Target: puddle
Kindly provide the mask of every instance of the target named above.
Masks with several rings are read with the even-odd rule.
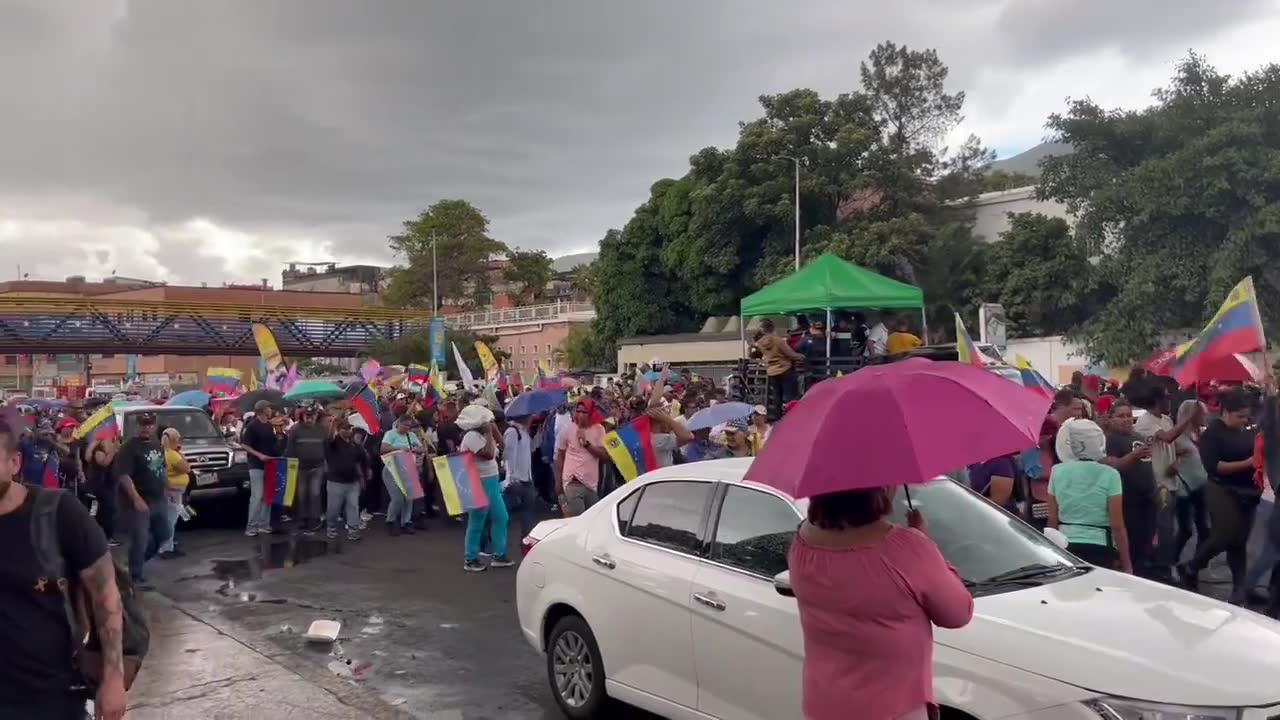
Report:
[[[249,602],[261,601],[251,593],[236,593],[236,586],[247,581],[260,579],[265,571],[291,568],[306,563],[315,558],[340,553],[340,547],[331,547],[327,540],[292,536],[273,542],[259,542],[251,556],[237,559],[215,559],[211,561],[211,576],[223,582],[217,590],[218,594],[226,596],[239,596],[242,601]]]

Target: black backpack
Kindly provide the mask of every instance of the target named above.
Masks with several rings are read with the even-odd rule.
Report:
[[[63,605],[71,640],[72,664],[84,683],[76,688],[93,695],[102,676],[102,655],[87,594],[77,578],[67,578],[64,558],[60,544],[56,510],[60,501],[80,502],[63,491],[28,486],[28,492],[33,493],[33,510],[31,539],[38,561],[47,577],[55,578],[62,592]],[[121,599],[123,632],[122,637],[125,690],[130,688],[148,651],[150,635],[146,617],[128,571],[113,560],[116,583]]]

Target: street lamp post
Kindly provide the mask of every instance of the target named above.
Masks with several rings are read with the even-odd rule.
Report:
[[[435,231],[432,231],[431,238],[432,261],[433,277],[433,317],[438,316],[438,280],[437,257],[436,244],[437,246],[437,236]]]
[[[794,264],[797,271],[800,269],[800,251],[801,229],[800,202],[800,160],[796,157],[785,155],[780,155],[781,158],[794,162],[795,175],[794,208],[795,230]]]

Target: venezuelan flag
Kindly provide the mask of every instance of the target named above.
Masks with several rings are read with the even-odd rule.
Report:
[[[429,382],[430,370],[427,366],[416,364],[412,364],[407,367],[407,381],[410,383],[424,385]]]
[[[439,456],[433,459],[433,465],[447,512],[454,517],[462,513],[487,507],[489,503],[471,452]]]
[[[1023,385],[1028,389],[1051,399],[1055,393],[1055,389],[1021,354],[1015,354],[1015,367],[1020,373]]]
[[[955,313],[957,358],[959,362],[974,365],[978,367],[986,367],[980,353],[966,329],[963,321],[959,314]]]
[[[114,408],[111,403],[106,403],[98,410],[79,425],[73,433],[73,440],[84,439],[87,445],[91,445],[98,441],[119,436],[119,430],[114,412]]]
[[[226,394],[237,393],[243,373],[235,369],[222,367],[209,367],[206,374],[205,391],[211,393],[220,392]]]
[[[282,506],[293,506],[297,487],[298,471],[298,460],[294,458],[270,458],[264,462],[264,474],[263,501],[265,505]]]
[[[350,397],[350,405],[364,422],[370,434],[375,434],[381,431],[379,420],[377,397],[368,384],[364,383],[355,388]]]
[[[403,494],[411,500],[423,498],[425,493],[421,483],[417,459],[413,453],[403,450],[399,450],[382,455],[383,462],[393,481]]]
[[[1197,337],[1177,348],[1171,373],[1181,385],[1213,379],[1213,364],[1239,353],[1249,353],[1265,350],[1266,342],[1252,278],[1246,277],[1232,289],[1225,301],[1207,325]]]
[[[607,434],[604,439],[605,448],[610,458],[626,482],[630,482],[637,477],[658,467],[656,456],[652,443],[651,420],[647,417],[642,417],[627,425]]]

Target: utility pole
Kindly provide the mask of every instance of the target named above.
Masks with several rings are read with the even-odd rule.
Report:
[[[432,265],[433,273],[433,317],[438,316],[438,303],[439,299],[438,284],[437,249],[436,250],[437,240],[437,233],[433,230],[431,234]]]

